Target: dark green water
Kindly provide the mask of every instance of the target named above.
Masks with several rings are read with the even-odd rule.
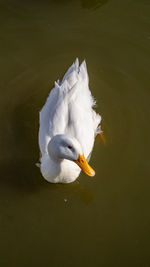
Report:
[[[0,108],[0,207],[0,266],[20,267],[59,266],[93,266],[124,267],[129,266],[150,267],[150,115],[150,1],[128,0],[93,0],[69,1],[65,0],[41,1],[1,1],[0,6]],[[60,78],[78,55],[80,61],[86,58],[90,80],[90,87],[98,103],[97,109],[101,114],[103,118],[102,124],[106,139],[106,146],[97,140],[92,156],[91,163],[97,174],[93,179],[82,174],[75,183],[67,185],[55,185],[47,183],[42,177],[35,164],[38,160],[39,152],[37,140],[38,130],[38,113],[45,101],[54,80]]]

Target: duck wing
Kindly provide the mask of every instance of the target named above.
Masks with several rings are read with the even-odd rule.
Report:
[[[47,153],[47,146],[50,140],[54,135],[59,134],[64,134],[66,127],[67,129],[68,115],[68,101],[71,91],[73,92],[72,88],[75,83],[76,83],[77,79],[76,75],[79,64],[78,59],[76,59],[75,63],[72,64],[72,65],[65,74],[62,80],[62,82],[56,81],[54,87],[51,91],[47,99],[45,104],[41,110],[39,116],[39,144],[40,150],[42,154]]]
[[[101,116],[95,112],[93,108],[95,104],[95,101],[91,94],[91,92],[89,88],[89,80],[87,70],[86,63],[84,60],[78,69],[78,78],[76,84],[74,85],[73,92],[69,100],[68,107],[68,121],[67,134],[71,134],[73,136],[78,140],[81,145],[86,158],[88,158],[92,150],[94,144],[95,136],[99,133],[101,132],[100,125],[101,120]]]
[[[61,82],[55,82],[55,87],[51,91],[49,95],[45,104],[40,112],[39,144],[40,148],[42,154],[47,153],[47,146],[50,140],[54,135],[59,134],[66,134],[75,137],[80,143],[86,156],[88,156],[92,149],[94,141],[94,137],[98,130],[100,130],[99,125],[101,118],[93,109],[95,103],[92,96],[88,86],[88,75],[85,61],[79,66],[78,58],[68,70],[65,74]]]

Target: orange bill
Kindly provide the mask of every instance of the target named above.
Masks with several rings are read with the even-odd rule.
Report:
[[[74,161],[88,176],[94,176],[95,174],[95,172],[91,167],[86,160],[85,156],[84,155],[80,155],[79,153],[78,159]]]

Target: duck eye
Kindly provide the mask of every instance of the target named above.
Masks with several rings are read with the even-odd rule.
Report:
[[[72,148],[69,144],[68,147],[69,149],[73,149]]]

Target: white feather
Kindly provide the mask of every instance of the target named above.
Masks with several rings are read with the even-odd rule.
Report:
[[[64,160],[61,164],[61,168],[55,172],[58,166],[55,166],[49,157],[48,152],[48,143],[50,142],[51,138],[58,134],[64,134],[72,137],[77,139],[81,146],[85,156],[87,158],[91,152],[93,148],[95,136],[100,130],[101,116],[94,111],[93,108],[95,102],[93,98],[89,89],[89,80],[85,61],[84,60],[80,66],[77,58],[76,60],[68,70],[64,76],[61,82],[55,82],[55,87],[51,91],[49,95],[45,104],[40,112],[39,145],[42,157],[41,158],[41,170],[43,175],[46,180],[53,182],[65,182],[65,183],[74,181],[78,176],[80,172],[79,167],[75,163],[68,160]],[[56,175],[52,175],[53,172]]]

